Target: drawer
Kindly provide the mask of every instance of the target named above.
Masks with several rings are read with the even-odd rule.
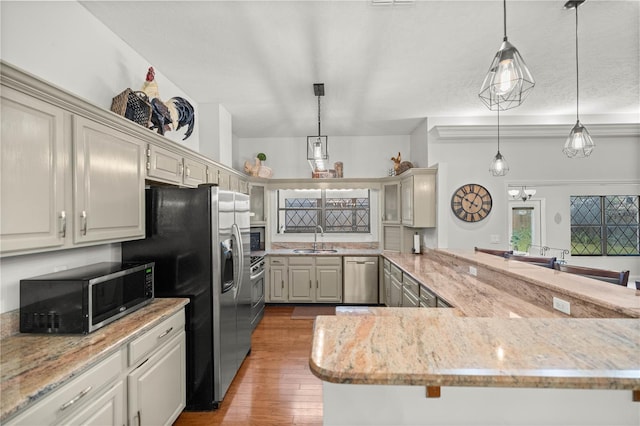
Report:
[[[285,266],[288,264],[287,260],[289,260],[285,257],[269,257],[269,264],[272,265],[278,265]]]
[[[293,256],[288,258],[289,265],[308,265],[313,266],[315,257],[313,256]]]
[[[386,259],[384,259],[383,262],[383,267],[385,271],[390,271],[391,265],[390,261]]]
[[[436,307],[437,305],[437,299],[435,294],[425,287],[424,286],[420,286],[420,302],[421,306],[428,307]]]
[[[403,280],[403,287],[411,292],[417,298],[419,294],[419,283],[408,275],[404,273]]]
[[[402,280],[402,272],[399,268],[392,264],[391,265],[391,275],[401,282]]]
[[[184,330],[185,324],[184,310],[181,310],[133,341],[129,345],[129,367],[142,360],[145,356],[171,339],[175,335]]]
[[[316,256],[315,261],[317,266],[342,266],[342,259],[341,257],[331,256]]]
[[[57,390],[47,396],[23,413],[6,423],[7,426],[16,425],[48,425],[57,423],[69,415],[77,411],[79,407],[85,406],[88,401],[94,400],[101,395],[101,390],[109,384],[119,378],[122,368],[122,353],[118,351],[108,357]]]

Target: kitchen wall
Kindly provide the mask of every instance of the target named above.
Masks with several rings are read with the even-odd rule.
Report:
[[[400,151],[404,160],[411,160],[410,135],[384,136],[329,136],[328,142],[329,160],[330,165],[342,160],[344,177],[351,178],[383,177],[388,175],[388,170],[393,167],[393,162],[389,159]],[[243,170],[244,162],[248,160],[253,163],[255,156],[260,152],[266,153],[267,158],[265,165],[273,169],[273,178],[311,178],[311,169],[306,160],[306,135],[296,137],[268,138],[238,138],[237,156],[234,151],[234,159],[233,168]]]
[[[439,164],[438,185],[438,229],[427,232],[426,241],[431,247],[469,248],[476,247],[509,248],[508,222],[509,218],[507,185],[526,185],[537,190],[534,199],[544,200],[544,218],[547,246],[570,249],[570,222],[569,199],[570,195],[595,195],[640,194],[640,136],[637,125],[594,125],[590,128],[585,122],[597,146],[590,157],[583,159],[569,159],[562,152],[563,144],[572,126],[501,126],[500,150],[510,166],[510,172],[505,177],[493,177],[487,172],[497,148],[496,126],[457,126],[432,128],[429,133],[429,161]],[[450,199],[456,189],[466,183],[477,183],[487,187],[493,198],[493,209],[487,218],[477,223],[467,223],[455,218],[450,207]],[[569,257],[569,263],[618,270],[630,269],[634,280],[640,278],[640,257],[620,256],[598,257]],[[492,235],[497,235],[499,242],[492,243]]]

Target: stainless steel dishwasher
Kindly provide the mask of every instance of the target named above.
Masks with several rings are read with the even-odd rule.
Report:
[[[368,304],[378,304],[379,287],[378,278],[379,273],[378,268],[378,257],[344,257],[344,285],[343,303]]]

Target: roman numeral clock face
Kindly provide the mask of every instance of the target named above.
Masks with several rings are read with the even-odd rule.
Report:
[[[460,219],[466,222],[478,222],[487,217],[491,210],[492,206],[492,198],[487,189],[480,185],[476,184],[466,184],[457,189],[454,193],[451,200],[451,208],[455,215]]]

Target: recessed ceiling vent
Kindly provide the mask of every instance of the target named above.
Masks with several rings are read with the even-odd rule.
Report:
[[[384,6],[403,5],[413,5],[415,2],[415,0],[371,0],[371,4],[374,6]]]

